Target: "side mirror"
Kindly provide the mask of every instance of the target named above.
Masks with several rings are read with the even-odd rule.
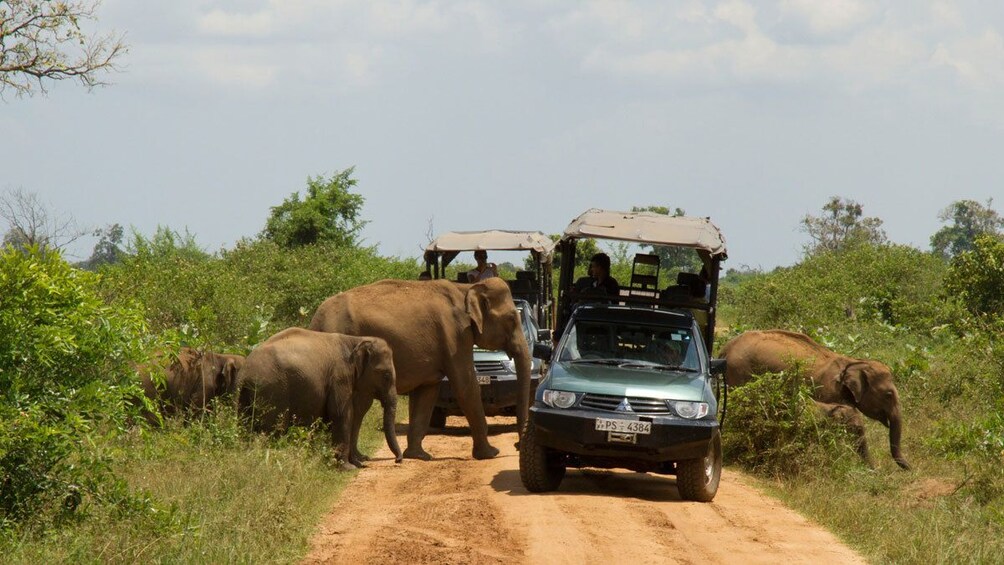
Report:
[[[543,360],[548,360],[552,357],[553,349],[550,343],[536,343],[533,348],[532,357]]]
[[[550,343],[552,340],[552,330],[548,329],[537,329],[537,341],[540,342]]]
[[[723,375],[726,371],[727,365],[727,360],[724,358],[718,358],[716,359],[711,359],[710,364],[710,371],[712,375],[719,376]]]

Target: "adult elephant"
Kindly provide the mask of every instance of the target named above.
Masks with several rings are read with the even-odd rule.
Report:
[[[335,451],[344,468],[361,467],[363,458],[358,449],[358,437],[363,418],[376,398],[383,407],[383,430],[387,444],[395,456],[397,462],[401,462],[401,452],[395,433],[397,397],[395,368],[391,351],[384,340],[372,337],[360,337],[312,331],[300,328],[289,328],[276,334],[252,351],[238,377],[237,401],[240,412],[250,418],[255,429],[266,431],[284,430],[292,425],[309,425],[319,420],[328,425]]]
[[[848,424],[858,437],[859,451],[867,461],[867,447],[864,440],[863,428],[846,409],[835,408],[834,404],[852,407],[868,417],[878,421],[888,428],[891,455],[900,468],[909,469],[909,465],[901,452],[902,416],[898,393],[889,366],[877,361],[853,358],[836,353],[820,345],[804,334],[780,330],[746,332],[726,343],[719,354],[727,360],[726,381],[731,386],[744,384],[757,374],[790,370],[799,366],[814,385],[814,398],[823,411]]]
[[[164,371],[164,382],[159,387],[154,381],[152,372],[159,369],[156,364],[146,366],[141,371],[141,385],[147,397],[152,400],[161,402],[165,413],[169,414],[200,410],[204,410],[214,398],[228,394],[233,391],[237,375],[245,360],[244,356],[216,353],[183,346]]]
[[[346,291],[329,298],[320,305],[309,326],[313,330],[383,338],[391,346],[398,375],[398,392],[409,394],[409,418],[408,441],[405,457],[427,460],[432,457],[421,447],[438,396],[440,381],[445,374],[469,423],[473,438],[473,457],[477,459],[493,458],[499,451],[488,442],[486,420],[473,363],[474,345],[489,350],[504,350],[515,361],[517,376],[517,421],[520,431],[527,417],[531,383],[531,358],[517,311],[506,283],[500,278],[490,278],[478,283],[464,284],[443,280],[421,281],[385,280]]]

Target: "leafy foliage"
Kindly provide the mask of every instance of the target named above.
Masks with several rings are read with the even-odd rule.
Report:
[[[978,317],[1004,318],[1004,239],[990,234],[985,234],[976,237],[973,250],[960,253],[952,261],[945,282],[945,291],[972,314]]]
[[[194,242],[168,230],[162,230],[150,240],[137,235],[133,254],[124,256],[120,264],[103,267],[102,292],[109,301],[134,300],[143,306],[153,330],[185,344],[228,350],[244,351],[282,328],[305,325],[321,301],[339,291],[385,278],[413,278],[420,269],[416,261],[381,258],[372,249],[343,247],[333,244],[303,246],[288,250],[271,241],[242,241],[233,249],[209,257]]]
[[[807,471],[816,472],[821,468],[833,468],[842,460],[849,463],[856,457],[848,434],[818,414],[813,401],[811,388],[797,371],[787,373],[767,373],[729,393],[726,427],[723,437],[723,450],[729,460],[755,472],[774,477],[792,477]]]
[[[809,330],[828,325],[845,325],[868,320],[925,331],[951,320],[955,311],[952,305],[940,300],[940,289],[946,266],[938,257],[907,246],[895,245],[863,245],[837,253],[822,253],[808,257],[802,263],[765,274],[752,274],[739,285],[726,285],[721,288],[722,297],[735,311],[735,323],[742,327],[761,328],[783,328]]]
[[[91,499],[109,496],[109,488],[115,487],[104,457],[94,447],[96,440],[123,427],[129,412],[127,401],[142,394],[132,382],[134,363],[142,357],[145,324],[138,312],[130,308],[105,304],[96,291],[96,276],[70,267],[56,252],[43,253],[35,246],[20,252],[8,247],[0,255],[0,382],[0,526],[9,526],[29,519],[37,524],[74,510]]]
[[[988,199],[985,206],[973,200],[960,200],[954,202],[939,213],[939,220],[952,223],[941,228],[931,238],[931,245],[934,252],[947,258],[956,256],[961,253],[974,250],[976,238],[984,234],[999,234],[1004,227],[1004,219],[992,207],[992,199]]]
[[[836,252],[863,244],[881,244],[887,241],[886,233],[881,228],[882,220],[876,217],[864,217],[862,205],[852,200],[834,196],[824,205],[820,216],[806,215],[801,221],[801,230],[808,234],[812,241],[805,249],[807,255],[826,252]]]
[[[350,191],[358,182],[351,178],[354,168],[349,168],[334,174],[330,177],[307,177],[307,193],[301,201],[299,192],[295,192],[280,205],[273,208],[261,236],[285,248],[291,248],[318,243],[330,243],[340,246],[354,246],[358,244],[358,234],[366,222],[358,218],[365,198]]]

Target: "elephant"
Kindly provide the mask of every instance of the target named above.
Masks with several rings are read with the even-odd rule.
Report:
[[[141,386],[146,396],[152,400],[162,402],[164,414],[172,414],[205,409],[213,398],[226,395],[233,392],[237,375],[246,360],[243,356],[203,351],[188,347],[182,347],[164,371],[164,387],[160,387],[153,381],[152,372],[159,369],[156,362],[141,369]],[[157,419],[149,413],[146,418],[152,422]]]
[[[383,407],[383,429],[387,444],[399,463],[402,457],[395,433],[397,399],[396,378],[392,352],[384,340],[373,337],[360,337],[313,331],[301,328],[289,328],[274,335],[251,352],[238,376],[237,403],[240,413],[250,418],[253,427],[260,431],[278,431],[293,425],[309,425],[319,420],[328,425],[337,456],[346,470],[361,467],[365,458],[358,450],[358,437],[363,418],[376,398]]]
[[[531,358],[518,313],[507,284],[501,279],[495,277],[469,284],[439,279],[428,281],[384,280],[348,290],[328,298],[318,308],[309,325],[312,330],[381,337],[391,346],[398,375],[398,392],[409,394],[409,417],[408,440],[404,457],[428,460],[432,457],[421,447],[439,392],[441,378],[445,374],[469,423],[473,439],[472,455],[476,459],[489,459],[500,452],[488,442],[486,418],[473,363],[473,346],[491,350],[504,350],[515,362],[517,377],[517,429],[522,430],[528,414],[531,383]]]
[[[720,355],[727,360],[726,381],[729,386],[742,385],[758,373],[787,371],[802,363],[806,374],[814,386],[814,397],[822,411],[845,423],[858,437],[858,449],[863,458],[870,462],[860,419],[855,419],[852,408],[881,423],[889,429],[889,441],[892,458],[903,470],[911,467],[901,452],[902,414],[898,393],[889,367],[879,361],[848,357],[834,352],[817,343],[804,334],[780,330],[746,332],[732,339],[721,348]],[[842,405],[850,408],[838,408],[833,405]]]

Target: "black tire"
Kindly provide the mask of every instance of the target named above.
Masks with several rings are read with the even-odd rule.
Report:
[[[556,490],[559,486],[566,472],[566,467],[560,455],[556,454],[546,447],[539,444],[535,436],[535,427],[532,423],[528,423],[526,430],[520,439],[519,448],[519,465],[521,481],[526,489],[531,492],[546,492]]]
[[[432,413],[429,426],[433,429],[444,429],[446,426],[447,414],[444,408],[435,407]]]
[[[680,461],[677,465],[677,486],[682,500],[704,502],[709,502],[713,500],[717,492],[720,482],[722,467],[722,456],[720,432],[715,430],[707,452],[702,458]]]

